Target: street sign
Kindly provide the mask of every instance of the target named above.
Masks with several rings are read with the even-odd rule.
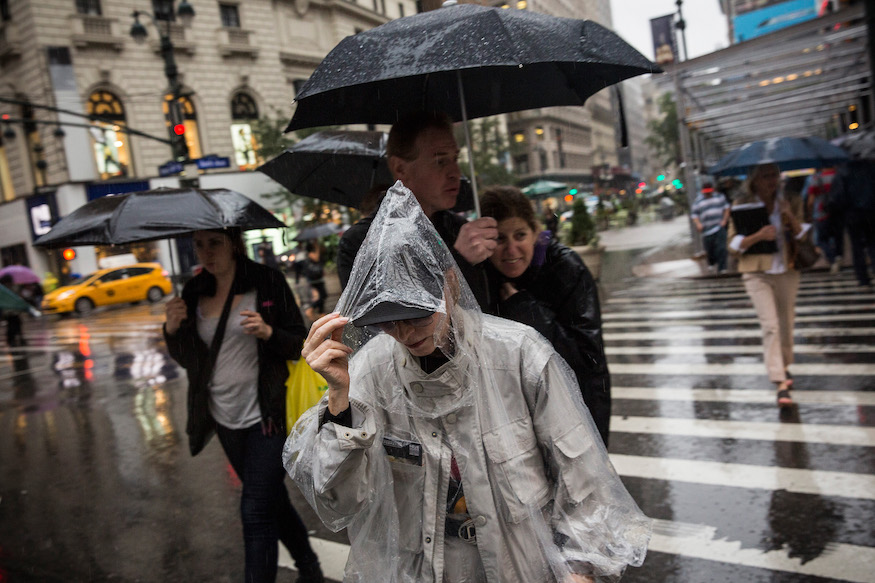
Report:
[[[159,176],[166,176],[180,173],[183,169],[183,164],[179,162],[173,161],[169,161],[159,167]]]
[[[196,160],[196,162],[198,169],[225,168],[230,167],[230,157],[208,156]]]

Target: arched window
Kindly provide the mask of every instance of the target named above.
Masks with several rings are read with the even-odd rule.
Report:
[[[12,201],[15,197],[15,193],[12,180],[5,147],[3,141],[2,134],[0,134],[0,202],[5,201]]]
[[[130,136],[122,130],[126,123],[124,108],[117,96],[107,90],[98,90],[91,93],[86,104],[86,111],[90,116],[94,116],[90,130],[93,150],[98,171],[102,179],[119,176],[127,176],[131,174]]]
[[[191,160],[199,159],[202,155],[202,151],[199,139],[197,115],[192,101],[187,96],[182,96],[178,98],[185,128],[185,140],[188,147],[188,158]],[[171,94],[166,94],[162,105],[168,133],[172,131],[168,104],[173,98]]]
[[[260,162],[257,155],[258,143],[252,131],[252,123],[259,118],[257,105],[252,97],[244,92],[237,92],[231,100],[231,114],[232,120],[231,129],[232,141],[235,153],[235,160],[240,170],[253,170]]]

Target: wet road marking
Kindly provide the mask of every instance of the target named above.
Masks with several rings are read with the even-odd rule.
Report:
[[[320,565],[326,578],[338,581],[343,581],[344,570],[348,557],[350,548],[348,544],[340,543],[317,538],[311,536],[310,540],[311,546],[314,551],[319,558]],[[284,545],[279,545],[279,555],[278,566],[294,570],[294,562]]]
[[[641,298],[609,298],[606,303],[615,305],[624,304],[655,304],[696,303],[710,304],[705,307],[718,307],[713,304],[720,302],[732,302],[749,301],[749,296],[745,293],[734,293],[719,297],[704,295],[695,295],[687,296],[681,295],[658,298],[651,297]],[[842,291],[835,294],[825,294],[821,292],[809,293],[801,289],[796,299],[800,304],[808,300],[821,298],[828,301],[869,300],[875,300],[875,294],[869,293],[856,293],[846,294]]]
[[[875,566],[875,548],[843,543],[830,543],[827,550],[819,556],[804,563],[802,557],[789,557],[789,551],[786,547],[775,550],[765,551],[759,548],[743,547],[740,542],[717,538],[717,527],[660,520],[655,520],[653,533],[648,550],[719,562],[794,573],[857,583],[872,583]]]
[[[835,471],[812,470],[743,464],[614,454],[610,454],[610,458],[620,476],[749,489],[753,488],[773,491],[781,489],[796,493],[875,500],[875,476]]]
[[[753,363],[710,363],[662,363],[640,364],[610,364],[611,375],[622,374],[653,375],[691,375],[698,376],[721,375],[741,375],[764,376],[765,372],[762,361]],[[861,364],[830,363],[826,364],[821,363],[813,364],[796,363],[792,365],[792,372],[798,376],[875,376],[875,365]]]
[[[654,401],[687,401],[708,402],[763,403],[773,404],[775,400],[775,390],[706,389],[621,387],[613,386],[612,391],[612,398]],[[793,400],[799,404],[810,404],[844,406],[875,406],[875,392],[841,391],[800,391],[793,391]]]
[[[718,354],[741,355],[761,355],[763,351],[761,345],[737,345],[731,346],[719,345],[688,344],[690,345],[620,346],[606,346],[606,355],[643,355],[647,354],[674,355],[697,355]],[[831,353],[840,354],[875,352],[875,344],[802,344],[794,346],[794,354],[827,354]]]
[[[731,330],[733,331],[692,329],[688,330],[667,330],[668,326],[664,326],[661,330],[649,332],[644,331],[626,332],[605,332],[603,336],[605,340],[648,340],[710,338],[758,338],[762,336],[761,329]],[[852,336],[870,336],[875,335],[875,327],[845,328],[813,328],[797,327],[794,331],[794,337],[816,337],[829,336],[833,337]],[[679,328],[693,328],[688,326],[679,326]]]
[[[869,427],[835,425],[768,422],[732,421],[705,419],[627,416],[611,416],[611,432],[640,433],[670,435],[683,435],[693,437],[779,441],[875,447],[875,428]],[[875,496],[875,482],[873,482],[873,496]]]
[[[716,317],[704,319],[691,319],[659,320],[654,322],[617,320],[603,323],[603,329],[614,328],[661,328],[667,326],[731,326],[746,325],[759,328],[759,320],[754,316],[746,318],[722,318]],[[818,316],[797,316],[795,320],[797,325],[810,323],[837,322],[858,322],[862,319],[859,314],[841,314]]]
[[[727,308],[716,310],[659,310],[659,306],[654,306],[653,310],[643,311],[612,311],[603,314],[603,320],[611,320],[634,319],[641,321],[695,318],[703,318],[711,316],[719,316],[740,315],[749,316],[754,314],[753,308]],[[821,303],[814,305],[797,305],[796,312],[797,316],[801,314],[875,312],[875,304],[864,304],[834,305]],[[870,314],[867,319],[873,319]],[[636,304],[636,308],[642,307]]]

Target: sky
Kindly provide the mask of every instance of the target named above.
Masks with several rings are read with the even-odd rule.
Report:
[[[614,31],[648,58],[654,60],[654,54],[649,19],[677,12],[676,0],[610,0]],[[686,25],[686,42],[691,59],[728,46],[726,16],[720,11],[720,0],[684,0],[681,7]],[[683,52],[681,40],[678,36],[679,51]]]

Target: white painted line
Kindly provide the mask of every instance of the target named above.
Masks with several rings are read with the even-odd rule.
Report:
[[[604,340],[650,340],[704,338],[750,338],[761,337],[762,333],[760,329],[728,330],[704,330],[690,326],[680,326],[681,330],[669,329],[666,325],[657,331],[607,332],[603,334]],[[793,335],[797,337],[842,336],[862,336],[875,335],[875,327],[843,328],[808,328],[796,327]],[[691,328],[686,330],[682,328]]]
[[[348,557],[350,548],[348,544],[340,543],[317,538],[311,536],[309,540],[312,548],[319,558],[322,571],[326,578],[338,581],[343,581],[344,570]],[[284,545],[280,544],[278,566],[294,570],[294,562]]]
[[[610,364],[610,372],[614,374],[667,375],[765,375],[765,369],[762,361],[757,363],[735,363],[717,364],[695,363],[666,363],[632,364],[620,363]],[[795,376],[875,376],[875,365],[859,364],[793,364],[791,370]]]
[[[759,326],[759,321],[755,316],[746,318],[732,318],[728,319],[720,318],[663,320],[656,321],[620,320],[603,322],[603,328],[657,327],[674,326],[731,326],[744,325]],[[832,322],[857,322],[861,320],[860,314],[834,314],[836,315],[812,316],[797,316],[795,320],[796,324]],[[715,311],[714,315],[719,315],[723,311]]]
[[[658,552],[736,565],[795,573],[803,575],[857,583],[872,583],[875,570],[875,548],[843,543],[829,543],[827,550],[815,558],[805,562],[799,557],[789,557],[790,549],[785,547],[769,551],[743,546],[741,542],[717,538],[717,527],[706,525],[687,524],[655,519],[653,533],[648,550]]]
[[[682,295],[648,296],[644,298],[611,298],[607,300],[606,304],[637,304],[646,303],[650,304],[659,303],[663,304],[684,303],[711,303],[733,301],[749,301],[749,296],[745,293],[727,294],[716,297],[708,295]],[[797,303],[803,303],[810,300],[846,301],[853,300],[875,300],[875,294],[869,293],[853,293],[849,294],[837,293],[833,295],[820,293],[807,293],[801,290],[797,297]]]
[[[833,471],[821,471],[705,461],[610,454],[610,458],[618,473],[622,476],[720,486],[763,489],[771,491],[783,489],[798,493],[874,500],[875,496],[875,476]]]
[[[603,313],[603,320],[636,319],[640,321],[688,318],[703,318],[714,315],[728,316],[733,315],[746,316],[755,315],[753,307],[746,308],[731,308],[707,310],[668,310],[657,312],[652,310],[636,311],[613,311]],[[815,305],[797,305],[796,312],[797,316],[803,314],[811,314],[845,312],[875,312],[875,304],[862,304],[840,305],[826,303]]]
[[[613,346],[609,345],[605,347],[606,352],[609,357],[613,355],[637,355],[641,354],[676,355],[697,355],[718,354],[741,355],[761,355],[763,350],[761,345],[712,345],[691,344],[687,345],[631,346]],[[875,344],[843,344],[835,345],[813,344],[796,344],[794,348],[794,354],[839,354],[875,352]]]
[[[731,421],[707,419],[624,416],[611,416],[611,432],[655,434],[664,435],[681,435],[694,437],[774,441],[804,443],[816,443],[870,447],[875,447],[875,428],[869,427],[817,424]]]
[[[775,404],[775,390],[702,389],[676,388],[619,387],[615,386],[611,388],[612,399],[665,401],[728,402],[735,403],[764,403]],[[801,405],[815,404],[820,405],[853,406],[875,406],[875,392],[853,391],[807,391],[795,390],[792,394],[795,402]]]

